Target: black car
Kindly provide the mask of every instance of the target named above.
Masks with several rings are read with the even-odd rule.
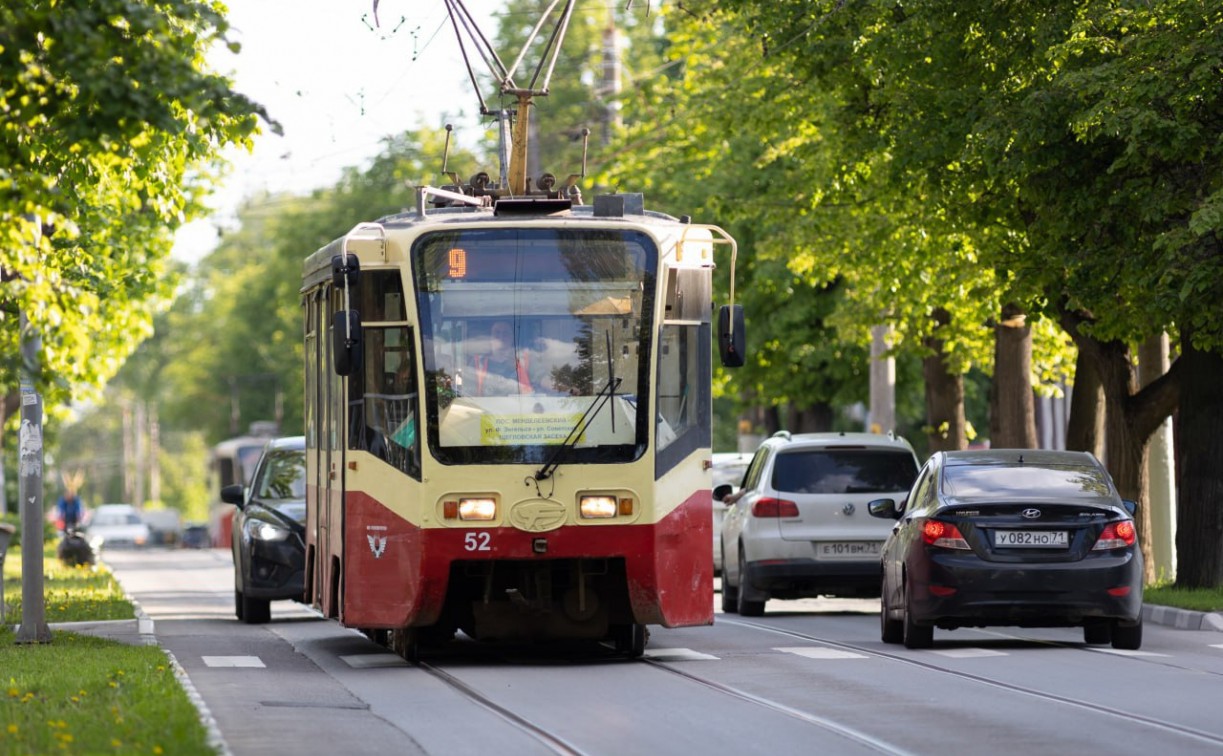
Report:
[[[1133,520],[1135,503],[1121,500],[1106,469],[1090,453],[1032,450],[936,452],[925,464],[907,500],[879,499],[867,505],[873,516],[898,520],[881,553],[882,577],[881,635],[885,643],[902,643],[909,648],[931,647],[934,628],[1001,626],[1044,627],[1082,626],[1086,644],[1110,644],[1117,649],[1139,649],[1142,637],[1143,563]]]
[[[305,531],[304,527],[306,475],[304,436],[277,438],[269,442],[258,462],[248,491],[240,485],[230,485],[221,490],[221,499],[236,506],[232,530],[232,551],[235,569],[235,609],[238,619],[251,624],[270,621],[270,601],[283,599],[304,600]]]

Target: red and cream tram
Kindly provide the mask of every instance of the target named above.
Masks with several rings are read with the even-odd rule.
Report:
[[[714,348],[728,367],[743,364],[743,311],[732,304],[713,311],[714,248],[729,246],[733,272],[735,241],[719,228],[644,210],[641,195],[606,195],[585,206],[574,191],[511,200],[468,187],[418,188],[418,211],[361,224],[307,259],[303,285],[308,473],[307,600],[328,616],[382,639],[410,659],[422,645],[463,633],[475,639],[601,638],[632,657],[643,653],[648,625],[687,626],[713,623],[711,532],[711,379]]]

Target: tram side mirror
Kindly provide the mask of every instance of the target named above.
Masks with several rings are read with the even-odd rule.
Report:
[[[744,318],[744,313],[741,305],[724,305],[719,308],[718,319],[718,343],[721,362],[724,367],[742,367],[745,363],[745,354],[746,344]]]
[[[357,283],[360,266],[359,259],[355,254],[347,253],[334,255],[331,260],[333,283],[336,288],[342,289],[346,286],[355,287]]]
[[[334,312],[332,326],[333,367],[336,374],[342,376],[349,376],[361,362],[361,351],[363,336],[360,315],[357,310]]]

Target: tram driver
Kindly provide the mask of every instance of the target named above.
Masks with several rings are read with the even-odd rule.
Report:
[[[473,379],[471,388],[476,396],[526,394],[535,393],[531,377],[531,362],[532,350],[516,346],[513,326],[509,321],[499,320],[493,323],[489,331],[486,352],[475,356],[473,360]]]

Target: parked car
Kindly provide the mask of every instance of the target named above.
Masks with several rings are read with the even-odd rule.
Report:
[[[207,524],[201,523],[188,523],[184,528],[180,543],[183,548],[193,548],[198,549],[209,548],[211,544],[211,538]]]
[[[745,453],[714,453],[712,461],[712,484],[715,489],[723,485],[731,485],[731,494],[739,489],[752,455]],[[726,510],[726,505],[723,500],[715,499],[713,503],[713,558],[715,575],[722,572],[721,532]]]
[[[870,513],[895,525],[882,553],[881,633],[883,641],[913,648],[931,647],[934,627],[946,629],[1000,625],[1031,627],[1082,626],[1086,644],[1108,644],[1120,649],[1139,649],[1142,636],[1143,563],[1133,519],[1136,504],[1121,500],[1104,466],[1090,453],[1034,450],[988,450],[936,453],[927,461],[909,498],[889,497],[870,502]]]
[[[277,438],[269,441],[256,465],[249,490],[237,483],[221,489],[221,500],[236,506],[231,535],[235,577],[235,612],[238,619],[252,625],[270,621],[270,601],[285,599],[302,600],[304,596],[305,531],[304,527],[306,478],[304,436]]]
[[[92,547],[96,550],[100,548],[141,548],[149,544],[151,536],[150,528],[142,519],[139,511],[132,504],[113,503],[99,505],[89,516],[85,529],[86,536]]]
[[[729,504],[722,527],[722,611],[761,616],[769,598],[789,599],[822,595],[860,597],[879,596],[879,554],[892,526],[869,516],[866,503],[882,497],[904,498],[920,468],[909,442],[889,434],[853,433],[792,434],[783,431],[766,440],[756,452],[746,472],[742,490],[732,495],[730,485],[716,487],[713,498]]]

